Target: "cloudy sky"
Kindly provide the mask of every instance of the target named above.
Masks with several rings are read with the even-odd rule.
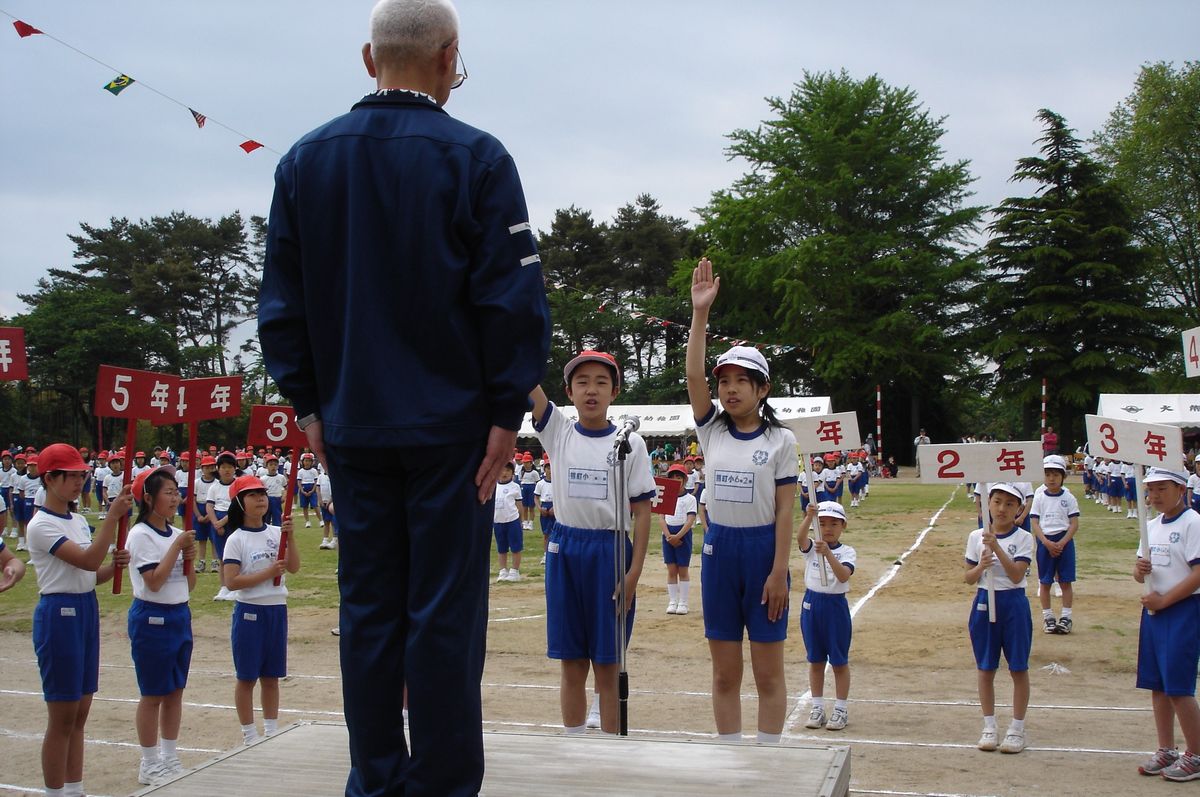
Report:
[[[978,203],[991,205],[1013,192],[1007,181],[1015,160],[1032,152],[1038,108],[1051,107],[1087,138],[1131,89],[1142,62],[1196,59],[1200,2],[972,2],[791,2],[460,0],[461,49],[471,77],[452,97],[448,111],[499,136],[517,159],[535,227],[547,229],[555,209],[577,204],[604,220],[643,191],[656,196],[669,213],[695,220],[693,210],[740,175],[744,165],[725,158],[726,133],[765,118],[764,97],[785,95],[805,71],[841,70],[859,78],[875,73],[892,85],[911,87],[933,114],[945,117],[947,157],[971,160]],[[67,237],[83,222],[105,226],[111,217],[146,218],[179,210],[210,218],[228,213],[267,214],[277,153],[374,87],[360,64],[371,2],[359,0],[109,0],[0,0],[0,148],[0,316],[24,309],[16,294],[30,291],[48,267],[69,265],[73,249]],[[238,147],[242,137],[212,124],[198,130],[185,109],[147,89],[147,85],[268,146],[247,156]],[[46,37],[17,38],[10,18],[22,19],[116,69],[112,71]],[[120,70],[141,81],[115,98],[101,87]]]

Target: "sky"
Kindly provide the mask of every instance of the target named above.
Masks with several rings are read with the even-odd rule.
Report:
[[[471,77],[450,97],[448,112],[499,137],[517,160],[534,228],[547,231],[556,209],[576,205],[603,221],[644,192],[658,199],[666,213],[696,221],[694,210],[743,173],[746,164],[726,158],[727,134],[767,118],[766,97],[787,95],[805,72],[846,70],[855,79],[877,74],[889,85],[910,87],[933,116],[944,117],[946,158],[971,161],[976,204],[992,206],[1021,189],[1007,181],[1018,158],[1034,153],[1038,108],[1056,110],[1086,140],[1131,91],[1142,63],[1196,59],[1200,4],[1193,0],[1150,2],[987,2],[724,2],[660,0],[460,0],[460,50]],[[69,267],[80,222],[105,227],[113,217],[144,219],[178,210],[211,219],[235,212],[267,215],[275,165],[293,141],[375,89],[359,57],[372,2],[357,0],[109,0],[0,0],[0,317],[25,310],[17,294],[31,292],[49,267]],[[18,38],[10,18],[21,19],[106,64],[97,63],[47,37]],[[147,85],[240,132],[234,134],[211,123],[199,130],[186,109],[147,89]],[[101,88],[120,71],[139,81],[116,97]],[[239,133],[268,147],[244,154]]]

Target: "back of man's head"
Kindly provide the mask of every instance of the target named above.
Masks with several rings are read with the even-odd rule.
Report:
[[[370,39],[372,56],[376,63],[402,67],[417,63],[433,55],[456,37],[458,32],[458,15],[453,5],[447,0],[380,0],[372,11],[370,19]]]

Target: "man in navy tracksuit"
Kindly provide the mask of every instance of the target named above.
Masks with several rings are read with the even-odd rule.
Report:
[[[546,371],[550,328],[541,267],[518,175],[511,157],[495,138],[448,116],[441,107],[465,76],[458,50],[457,15],[448,1],[382,0],[371,14],[371,42],[363,48],[364,63],[380,89],[296,143],[278,164],[259,307],[259,335],[267,367],[338,487],[343,691],[352,765],[345,794],[355,797],[382,795],[475,795],[484,777],[480,686],[484,664],[492,490],[503,463],[509,459],[530,392]],[[405,745],[401,715],[402,687],[407,683],[411,753]]]

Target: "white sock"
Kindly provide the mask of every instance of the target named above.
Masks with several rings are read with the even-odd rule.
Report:
[[[669,598],[669,602],[673,603],[677,602],[678,584],[668,583],[667,588]]]
[[[841,709],[840,710],[846,711],[848,707],[846,700],[836,699],[834,705],[835,710]]]
[[[994,715],[984,716],[983,721],[984,729],[987,730],[989,729],[994,731],[997,726],[996,719]]]
[[[769,733],[759,730],[757,733],[756,743],[761,744],[780,744],[782,733]]]
[[[1042,611],[1044,619],[1053,619],[1054,615],[1052,609],[1043,609]]]
[[[1072,615],[1072,609],[1069,607],[1063,607],[1061,613],[1061,617],[1064,619],[1070,619]]]
[[[141,753],[142,761],[145,765],[159,761],[160,755],[158,745],[147,747],[141,747]]]
[[[162,759],[178,758],[177,751],[177,740],[174,739],[170,740],[164,738],[160,740],[160,751]]]
[[[85,793],[84,793],[82,781],[77,782],[64,783],[63,792],[64,797],[84,797]]]
[[[1018,720],[1014,718],[1011,722],[1010,726],[1010,730],[1019,732],[1023,732],[1025,724],[1024,720]]]
[[[740,731],[737,732],[720,734],[717,735],[718,740],[726,742],[738,742],[742,741],[742,735]]]
[[[825,702],[823,696],[813,696],[812,699],[812,706],[815,708],[819,708],[823,710],[825,706]]]
[[[264,733],[269,736],[275,734],[278,729],[278,718],[264,718]]]
[[[43,794],[47,797],[65,797],[64,788],[54,788],[46,787]]]
[[[254,741],[259,737],[255,726],[252,722],[251,724],[241,726],[244,742],[247,743]]]
[[[688,603],[689,599],[690,581],[686,580],[681,580],[677,585],[678,589],[679,601],[684,604]]]
[[[580,725],[578,726],[564,726],[564,729],[567,735],[578,735],[586,733],[586,725]]]

